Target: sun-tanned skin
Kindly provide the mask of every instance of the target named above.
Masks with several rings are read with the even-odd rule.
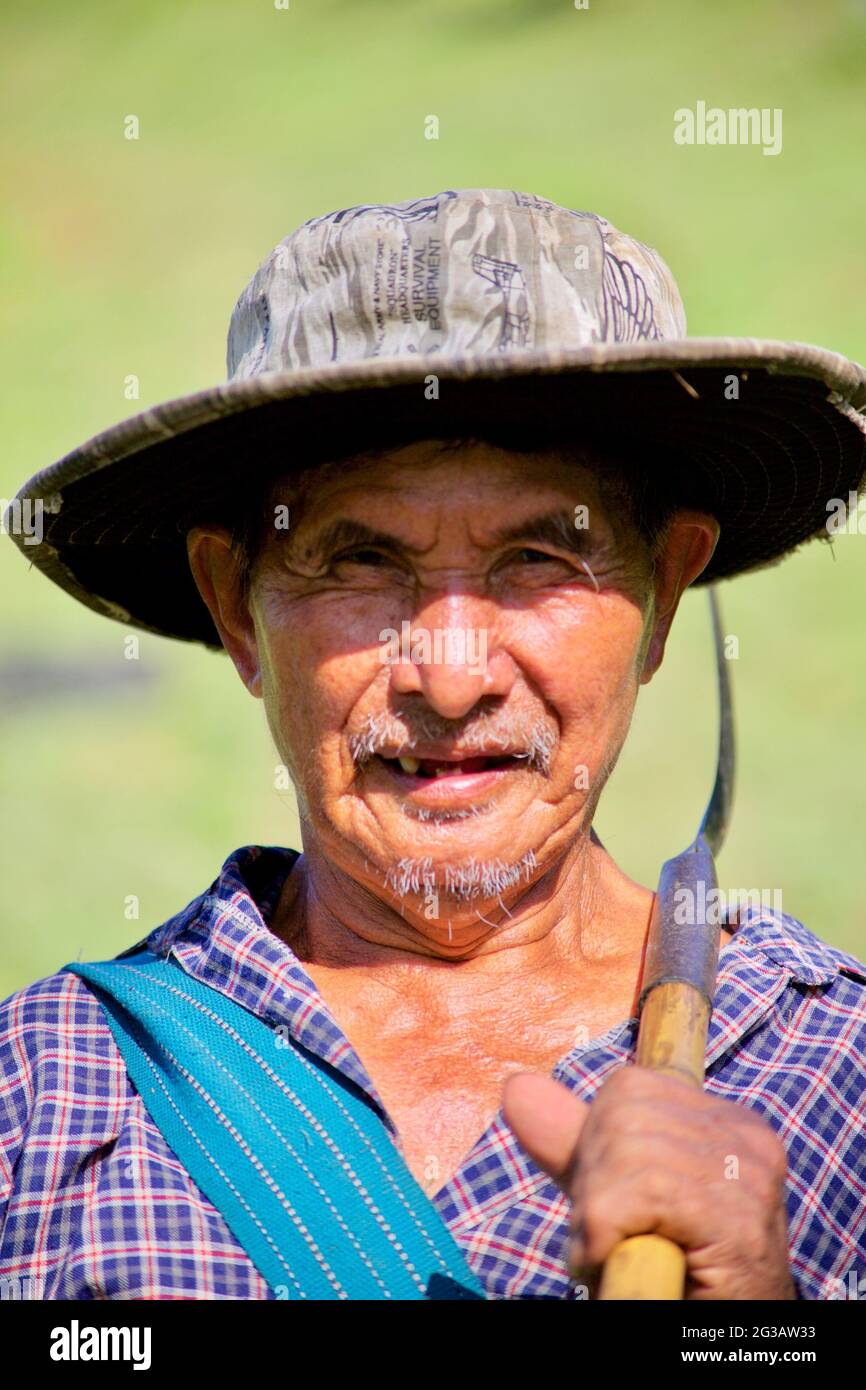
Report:
[[[272,926],[300,957],[363,1061],[397,1127],[409,1166],[429,1191],[441,1187],[504,1101],[506,1117],[529,1154],[573,1197],[575,1267],[594,1270],[621,1236],[656,1229],[686,1247],[691,1298],[792,1298],[783,1194],[785,1151],[769,1127],[749,1110],[630,1066],[608,1081],[588,1108],[548,1074],[579,1037],[595,1037],[634,1013],[653,894],[622,873],[590,830],[597,800],[626,737],[639,688],[658,668],[681,594],[706,566],[719,536],[715,518],[696,512],[676,512],[654,563],[636,526],[608,509],[594,474],[545,455],[530,458],[478,443],[447,452],[428,440],[376,458],[323,469],[288,532],[269,535],[246,596],[229,534],[222,527],[198,527],[188,536],[192,573],[249,692],[263,699],[273,738],[297,788],[305,853],[287,883]],[[454,659],[454,648],[427,662],[384,660],[384,634],[409,620],[412,632],[485,634],[487,662]],[[443,776],[423,775],[461,758],[504,757],[500,766]],[[740,1159],[739,1181],[726,1181],[725,1158]],[[588,506],[589,528],[574,528],[576,505]],[[414,774],[397,761],[406,756],[425,760]]]

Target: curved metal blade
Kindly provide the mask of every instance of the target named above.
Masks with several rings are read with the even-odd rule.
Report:
[[[716,777],[709,802],[695,840],[680,854],[664,862],[650,922],[641,996],[641,1002],[660,984],[679,982],[690,984],[711,1004],[717,967],[720,938],[720,920],[711,906],[713,890],[717,888],[715,857],[724,842],[731,815],[734,774],[734,739],[731,685],[725,654],[720,612],[715,592],[711,587],[709,593],[716,659],[719,699],[719,735]]]
[[[724,842],[730,821],[733,797],[735,750],[731,685],[727,660],[725,656],[720,611],[715,588],[710,586],[708,593],[711,611],[716,657],[719,704],[719,739],[716,777],[711,796],[698,833],[699,838],[703,836],[714,856],[718,853]]]

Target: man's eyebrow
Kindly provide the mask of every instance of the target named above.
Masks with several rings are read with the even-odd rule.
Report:
[[[303,540],[297,537],[297,544],[306,560],[320,559],[339,549],[364,546],[374,546],[394,548],[402,546],[402,542],[395,536],[376,530],[357,520],[346,518],[338,518]],[[290,539],[292,534],[286,533]]]
[[[501,545],[512,543],[533,541],[582,555],[590,549],[590,538],[587,526],[577,526],[577,509],[573,512],[562,510],[540,514],[499,530],[493,537],[494,544]]]
[[[490,541],[494,546],[533,541],[583,556],[590,548],[587,528],[575,526],[575,513],[559,510],[534,516],[502,528],[493,534]],[[375,529],[357,520],[339,517],[305,540],[296,539],[306,561],[320,559],[340,549],[366,546],[410,550],[399,537]]]

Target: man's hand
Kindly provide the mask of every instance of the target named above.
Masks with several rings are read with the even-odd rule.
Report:
[[[711,1096],[676,1079],[627,1065],[602,1085],[591,1106],[577,1100],[568,1089],[550,1077],[526,1073],[510,1077],[504,1089],[505,1118],[527,1153],[560,1185],[573,1204],[570,1268],[578,1279],[591,1283],[614,1246],[627,1236],[653,1232],[668,1237],[684,1249],[687,1259],[686,1299],[792,1299],[797,1296],[789,1271],[784,1185],[786,1162],[785,1148],[767,1123],[747,1108]]]

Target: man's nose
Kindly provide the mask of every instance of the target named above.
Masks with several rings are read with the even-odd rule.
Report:
[[[504,696],[510,691],[515,675],[514,663],[508,653],[494,644],[490,615],[458,601],[447,599],[428,606],[411,621],[402,623],[399,657],[391,665],[391,685],[396,694],[421,693],[434,711],[446,719],[462,718],[485,696]]]

